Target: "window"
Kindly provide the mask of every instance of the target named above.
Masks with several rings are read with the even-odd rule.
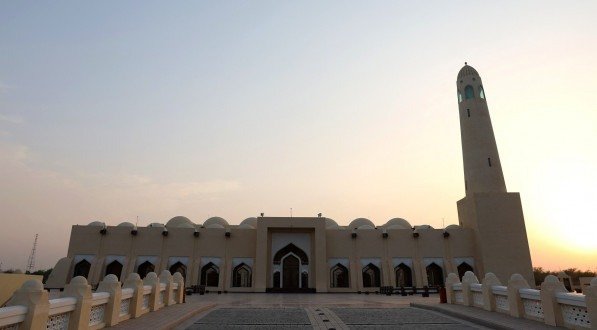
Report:
[[[443,286],[444,284],[443,271],[441,267],[435,263],[431,263],[430,265],[426,267],[426,270],[428,282],[428,286]]]
[[[473,268],[468,263],[464,262],[461,263],[461,264],[457,266],[458,275],[461,281],[466,272],[469,271],[473,272]]]
[[[75,265],[73,275],[73,277],[80,276],[82,276],[86,278],[88,277],[91,265],[87,260],[83,259]]]
[[[219,269],[216,265],[211,262],[209,262],[209,263],[202,267],[201,272],[200,284],[203,285],[213,287],[217,287],[219,284]]]
[[[252,287],[252,271],[250,267],[243,262],[234,268],[233,273],[233,287]]]
[[[467,117],[470,117],[470,109],[467,109]]]
[[[479,95],[481,99],[485,99],[485,96],[484,91],[482,86],[479,86]]]
[[[117,276],[120,280],[123,267],[123,265],[119,262],[115,260],[106,266],[106,270],[105,275],[107,275],[112,274],[116,276]]]
[[[399,265],[395,267],[396,285],[398,287],[411,287],[412,285],[412,273],[411,268],[404,264],[405,263],[400,263]]]
[[[330,269],[330,273],[331,277],[330,282],[330,287],[335,288],[349,288],[349,273],[348,269],[344,266],[339,263]]]
[[[148,261],[146,261],[144,262],[138,266],[137,271],[138,275],[139,273],[140,278],[144,278],[147,274],[154,271],[155,270],[155,266],[151,263]]]
[[[466,100],[475,98],[474,97],[474,90],[472,86],[471,85],[467,85],[465,88],[465,98]]]
[[[363,278],[363,287],[379,287],[380,285],[380,271],[378,267],[370,263],[368,265],[364,267],[362,272]]]

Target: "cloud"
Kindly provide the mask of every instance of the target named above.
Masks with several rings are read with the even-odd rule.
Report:
[[[5,122],[13,124],[21,124],[25,121],[24,120],[22,117],[14,115],[0,114],[0,122]],[[0,85],[0,89],[1,91],[1,87]]]

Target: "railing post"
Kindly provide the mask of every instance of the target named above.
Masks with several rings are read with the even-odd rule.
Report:
[[[495,296],[493,293],[493,286],[500,286],[502,285],[499,279],[491,272],[486,274],[482,282],[482,292],[484,304],[483,308],[488,311],[496,311],[496,301]]]
[[[75,308],[69,319],[69,330],[85,329],[89,329],[89,321],[91,309],[92,297],[91,287],[84,276],[78,276],[73,278],[69,284],[65,285],[64,291],[62,292],[61,297],[74,297],[77,301]]]
[[[445,282],[446,288],[447,302],[450,304],[454,304],[456,303],[455,298],[453,287],[454,284],[460,283],[459,276],[454,273],[450,273],[447,277]]]
[[[548,275],[541,285],[540,297],[544,315],[544,322],[549,325],[556,326],[564,325],[564,321],[562,315],[560,306],[557,301],[555,294],[559,292],[568,292],[562,282],[560,282],[556,276]]]
[[[19,328],[28,329],[45,329],[46,327],[49,311],[49,292],[44,290],[43,285],[39,280],[28,280],[16,291],[7,303],[7,306],[27,306],[27,313],[24,322],[19,325]]]
[[[173,276],[173,282],[178,284],[178,289],[175,295],[174,294],[174,299],[177,304],[179,304],[183,303],[185,291],[185,286],[184,279],[181,273],[180,272],[176,272]]]
[[[597,325],[597,278],[593,278],[590,283],[590,286],[586,287],[584,291],[586,304],[590,322],[593,326]]]
[[[525,279],[520,274],[515,273],[511,277],[508,283],[508,299],[510,315],[514,317],[518,317],[520,318],[524,317],[524,308],[520,294],[519,290],[522,288],[529,288],[529,285]]]
[[[130,273],[124,283],[123,288],[129,288],[133,289],[133,293],[129,307],[129,311],[131,318],[135,318],[139,317],[142,313],[143,295],[143,282],[140,277],[137,273]]]
[[[471,284],[478,284],[479,282],[476,276],[473,272],[469,271],[468,271],[464,274],[462,282],[463,300],[463,304],[466,306],[473,306],[474,304],[473,298],[471,290]]]
[[[122,292],[121,286],[116,275],[110,274],[105,276],[104,280],[100,282],[98,287],[97,292],[108,292],[110,295],[105,311],[104,320],[106,326],[112,326],[118,324],[120,316],[120,311]]]
[[[150,295],[149,301],[149,305],[150,311],[155,311],[160,309],[161,305],[158,301],[160,296],[160,283],[157,274],[154,272],[149,272],[143,280],[143,284],[148,285],[152,287],[152,291]]]
[[[160,275],[159,278],[160,283],[162,283],[166,284],[166,286],[164,294],[164,306],[169,306],[175,303],[172,301],[173,293],[173,278],[171,274],[168,270],[163,270]]]

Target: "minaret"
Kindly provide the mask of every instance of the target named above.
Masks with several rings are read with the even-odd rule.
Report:
[[[465,66],[459,71],[457,78],[457,87],[460,121],[462,148],[466,195],[478,192],[506,192],[506,187],[494,134],[488,109],[486,97],[481,78],[476,70],[465,62]]]
[[[457,93],[459,110],[466,197],[457,202],[459,222],[462,227],[471,230],[475,240],[474,271],[480,279],[488,272],[494,273],[503,283],[507,283],[511,275],[515,273],[521,274],[530,285],[534,285],[532,266],[521,201],[518,193],[507,192],[484,89],[480,76],[476,70],[466,64],[459,72],[457,78]]]

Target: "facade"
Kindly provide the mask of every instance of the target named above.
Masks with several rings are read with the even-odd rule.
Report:
[[[213,217],[199,225],[182,216],[174,217],[165,224],[154,223],[140,229],[127,221],[112,227],[100,222],[93,222],[86,226],[73,226],[67,256],[58,262],[46,285],[49,289],[63,287],[73,276],[84,275],[92,285],[98,283],[106,274],[115,274],[121,279],[134,272],[143,276],[152,271],[158,273],[165,269],[183,274],[186,285],[204,285],[211,291],[248,292],[289,291],[302,292],[342,292],[375,291],[381,286],[442,286],[448,273],[464,274],[468,270],[480,275],[492,271],[504,282],[514,273],[521,273],[530,283],[534,283],[529,250],[519,193],[507,193],[481,78],[476,70],[466,64],[458,74],[457,85],[462,141],[466,196],[458,202],[459,224],[437,230],[427,225],[413,226],[404,219],[394,218],[379,226],[364,218],[355,219],[347,226],[339,226],[334,220],[321,217],[267,217],[247,218],[238,225],[229,225],[225,219]]]

